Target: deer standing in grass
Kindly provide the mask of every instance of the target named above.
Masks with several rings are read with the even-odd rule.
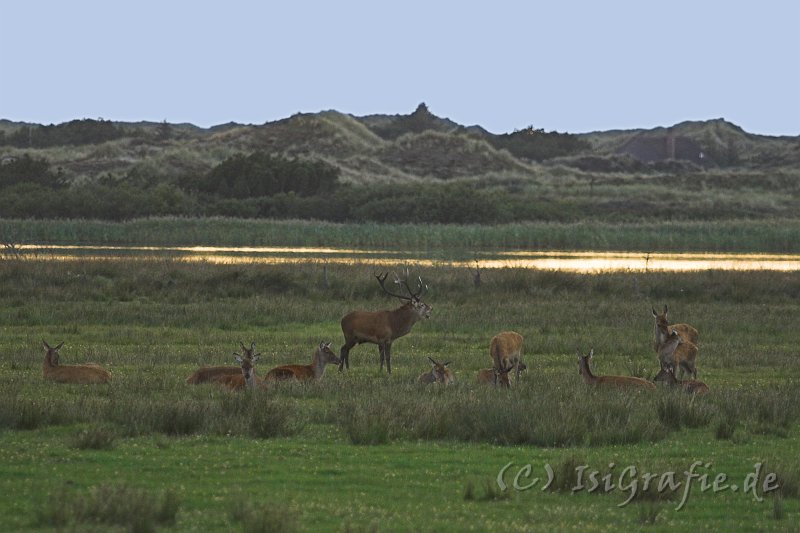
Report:
[[[249,357],[246,354],[244,357],[238,354],[234,354],[234,359],[240,366],[240,374],[236,375],[217,375],[214,382],[230,390],[255,389],[259,384],[258,380],[255,374],[255,364],[258,360],[260,354],[256,354]]]
[[[264,382],[293,380],[302,381],[318,380],[323,377],[325,369],[328,364],[339,364],[340,360],[330,348],[332,342],[321,342],[313,354],[311,364],[307,365],[300,365],[292,364],[279,366],[272,369],[265,375]]]
[[[515,377],[518,381],[521,370],[521,355],[523,343],[523,336],[513,331],[505,331],[496,335],[491,339],[490,346],[490,356],[493,362],[494,369],[503,370],[510,368],[515,369]]]
[[[677,330],[672,330],[666,340],[660,344],[658,351],[658,356],[659,362],[662,367],[668,363],[673,369],[678,368],[682,379],[684,372],[691,375],[694,380],[697,376],[696,364],[698,355],[698,349],[696,345],[684,339]]]
[[[655,384],[647,380],[641,378],[629,376],[596,376],[591,372],[590,363],[593,357],[593,349],[585,356],[578,352],[578,359],[579,373],[587,384],[596,386],[635,389],[639,389],[656,390]]]
[[[339,370],[349,369],[349,352],[356,344],[367,343],[377,344],[379,349],[381,370],[386,362],[387,373],[391,373],[391,347],[394,340],[409,333],[416,322],[430,317],[432,307],[421,301],[421,297],[427,289],[419,276],[417,290],[411,291],[407,279],[401,280],[395,274],[395,283],[404,287],[408,291],[406,295],[393,293],[385,287],[385,282],[388,276],[388,271],[382,275],[374,275],[385,293],[405,301],[398,309],[372,312],[364,311],[354,311],[347,314],[340,320],[345,342],[340,351]]]
[[[667,316],[668,312],[668,307],[664,304],[664,312],[661,314],[657,313],[655,309],[651,308],[653,316],[655,320],[654,331],[654,346],[657,352],[660,346],[667,340],[672,330],[676,330],[683,340],[694,344],[698,344],[699,334],[695,328],[687,324],[669,324]]]
[[[510,388],[511,385],[509,377],[510,370],[513,370],[513,366],[501,370],[494,367],[479,370],[477,377],[477,382],[481,384],[488,384]]]
[[[704,382],[696,380],[678,380],[675,375],[673,365],[669,363],[662,363],[660,371],[652,380],[657,383],[662,381],[672,387],[678,387],[682,388],[684,392],[692,394],[704,394],[708,392],[709,388]]]
[[[78,365],[60,365],[59,358],[59,350],[63,346],[63,342],[52,348],[43,340],[43,346],[46,352],[43,364],[43,376],[45,380],[53,381],[59,383],[90,384],[107,384],[111,382],[112,376],[110,372],[104,368],[96,364],[90,363]]]
[[[211,366],[201,367],[189,376],[186,381],[187,384],[197,384],[211,382],[215,381],[222,376],[236,376],[240,375],[242,370],[240,366],[224,365],[219,366]],[[255,342],[251,343],[249,350],[240,340],[240,344],[243,354],[233,353],[234,357],[240,357],[252,359],[261,355],[260,353],[255,353]]]
[[[418,382],[426,384],[440,383],[446,385],[456,382],[453,372],[447,367],[451,362],[440,363],[428,357],[432,364],[432,369],[429,371],[421,374],[418,379]]]

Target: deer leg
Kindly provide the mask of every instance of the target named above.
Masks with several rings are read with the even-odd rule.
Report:
[[[518,358],[515,363],[515,386],[517,382],[518,383],[520,376],[520,361]]]
[[[382,372],[384,364],[385,358],[385,348],[383,343],[379,343],[378,346],[380,358],[380,368]]]
[[[385,352],[387,369],[387,373],[391,375],[391,342],[387,342],[385,346]]]
[[[684,372],[685,373],[689,373],[691,376],[691,370],[688,365],[685,361],[681,361],[679,365],[680,376],[679,379],[683,379]]]
[[[346,367],[349,371],[349,352],[352,347],[357,343],[351,340],[346,342],[342,347],[340,351],[340,362],[338,368],[340,372]]]

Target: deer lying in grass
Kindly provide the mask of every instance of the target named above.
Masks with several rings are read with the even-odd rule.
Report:
[[[658,358],[661,366],[668,364],[675,368],[680,369],[681,379],[685,371],[691,375],[694,380],[697,376],[696,364],[698,355],[698,349],[696,345],[684,339],[677,330],[672,330],[668,337],[658,348]]]
[[[432,364],[432,368],[431,370],[420,375],[417,382],[426,384],[441,383],[447,385],[455,382],[454,373],[447,367],[451,362],[440,363],[428,357]]]
[[[223,365],[221,366],[211,366],[201,367],[189,376],[186,381],[187,384],[198,384],[216,381],[220,376],[237,376],[241,374],[241,366]],[[232,353],[235,357],[240,356],[244,358],[252,359],[261,355],[260,353],[255,353],[255,342],[251,343],[250,349],[246,348],[244,344],[240,340],[240,344],[242,351],[242,355],[236,352]]]
[[[513,331],[505,331],[496,335],[491,339],[490,346],[490,356],[493,362],[493,367],[502,370],[509,368],[515,369],[515,378],[519,379],[521,368],[521,353],[524,338],[520,334]]]
[[[669,324],[667,318],[668,308],[665,304],[663,314],[657,313],[655,309],[651,308],[653,316],[655,320],[654,331],[654,346],[657,352],[660,346],[666,341],[672,330],[676,330],[683,340],[694,344],[698,344],[699,334],[695,328],[687,324]]]
[[[340,360],[330,348],[331,342],[321,342],[313,354],[311,364],[307,365],[298,365],[294,364],[278,366],[270,370],[265,376],[264,381],[281,381],[292,380],[303,381],[318,380],[323,377],[326,365],[331,364],[339,364]]]
[[[674,368],[671,364],[668,363],[662,364],[659,372],[652,380],[657,383],[662,381],[672,387],[680,387],[686,392],[692,394],[704,394],[708,392],[709,388],[704,382],[696,380],[678,380],[675,375]]]
[[[260,384],[255,374],[255,370],[254,365],[259,358],[259,353],[250,357],[243,357],[239,354],[235,354],[235,360],[240,366],[240,374],[236,375],[219,375],[214,378],[214,382],[230,390],[254,389]]]
[[[388,271],[382,275],[374,275],[384,292],[405,301],[398,309],[373,312],[363,311],[354,311],[347,314],[341,319],[341,326],[344,336],[345,342],[341,349],[340,354],[339,370],[342,371],[345,367],[349,369],[349,351],[358,344],[365,343],[377,344],[379,349],[381,370],[386,361],[387,373],[391,373],[391,347],[394,340],[409,333],[416,322],[430,317],[432,307],[419,299],[427,289],[419,276],[417,290],[412,292],[407,280],[402,280],[395,274],[395,284],[404,286],[408,294],[404,295],[390,292],[385,286],[385,282],[388,276]]]
[[[43,341],[43,346],[46,352],[43,364],[43,376],[45,380],[53,381],[59,383],[90,384],[106,384],[111,382],[112,376],[110,372],[104,368],[96,364],[91,363],[78,365],[60,365],[58,352],[64,343],[62,342],[53,348]]]
[[[584,356],[578,351],[578,359],[579,373],[587,384],[596,386],[639,389],[656,390],[655,384],[647,380],[641,378],[628,376],[594,376],[590,369],[590,363],[593,357],[593,348],[588,355]]]
[[[509,373],[513,370],[513,366],[501,370],[494,367],[479,370],[477,377],[477,382],[480,384],[488,384],[496,386],[500,386],[510,388],[511,384],[510,382]]]

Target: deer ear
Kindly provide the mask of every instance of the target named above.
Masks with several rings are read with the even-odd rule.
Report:
[[[443,363],[443,367],[444,365],[445,367],[449,365],[450,363],[450,361],[446,361],[448,362]]]
[[[651,308],[652,314],[655,317],[659,316],[658,315],[655,309],[653,308]]]
[[[239,354],[235,354],[235,356],[234,358],[237,363],[242,364],[243,360],[243,359]]]
[[[255,342],[252,342],[251,345],[251,351],[254,351],[256,346]]]
[[[666,304],[664,306],[664,311],[665,319],[668,312],[668,308]]]
[[[588,353],[588,358],[591,360],[593,357],[593,348],[591,348],[589,354]]]
[[[243,342],[240,339],[240,346],[243,351],[246,351],[247,350]]]
[[[48,349],[49,351],[50,347],[47,342],[43,340],[42,342],[43,346],[47,351]]]
[[[252,361],[254,364],[260,358],[260,354],[257,354],[253,356]]]
[[[54,349],[57,351],[63,346],[64,342],[63,341],[57,345]]]

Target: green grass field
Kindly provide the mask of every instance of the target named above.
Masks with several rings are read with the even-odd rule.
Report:
[[[32,259],[0,260],[0,522],[3,530],[134,531],[358,531],[617,530],[703,527],[712,530],[792,531],[800,512],[798,327],[800,273],[722,272],[583,275],[523,270],[487,270],[478,289],[465,269],[429,268],[420,272],[428,284],[432,317],[393,345],[393,375],[379,373],[377,349],[369,344],[353,348],[349,373],[329,368],[322,382],[233,394],[210,385],[189,386],[183,381],[198,365],[230,363],[240,341],[257,343],[260,375],[279,362],[306,362],[321,339],[341,345],[340,317],[349,310],[394,307],[371,276],[380,265],[329,266],[327,287],[319,265],[280,266],[188,264],[177,261],[47,261]],[[700,332],[699,377],[712,388],[707,396],[692,398],[668,389],[649,394],[590,390],[578,376],[575,351],[595,349],[594,373],[651,376],[657,369],[652,345],[652,308],[668,304],[672,320],[693,324]],[[570,494],[576,464],[612,475],[615,485],[627,465],[655,475],[675,470],[677,481],[695,460],[710,480],[722,472],[739,488],[756,463],[764,462],[756,494],[774,471],[779,488],[755,502],[753,492],[701,492],[699,478],[680,511],[681,493],[648,493],[621,507],[632,489]],[[506,328],[522,332],[529,371],[512,391],[496,390],[473,383],[478,368],[489,367],[488,344],[492,335]],[[54,344],[64,341],[62,364],[95,361],[115,374],[111,386],[58,385],[42,380],[42,339]],[[506,484],[527,464],[544,479],[547,464],[557,473],[552,490],[500,491],[495,478],[510,461]],[[458,382],[449,388],[418,386],[415,377],[429,368],[427,357],[450,360]]]

